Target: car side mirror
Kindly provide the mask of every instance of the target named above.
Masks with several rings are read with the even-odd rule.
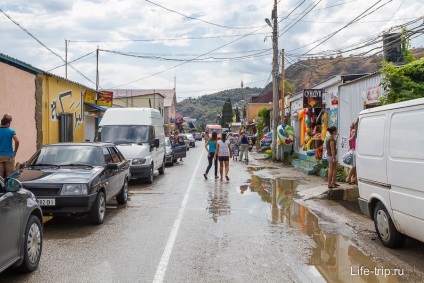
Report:
[[[153,145],[154,147],[158,148],[159,146],[159,141],[160,143],[159,139],[155,139]]]
[[[6,191],[11,192],[15,192],[22,188],[23,188],[23,186],[21,182],[15,179],[11,178],[12,179],[7,179],[6,186]]]
[[[109,163],[106,165],[107,169],[113,170],[117,170],[118,168],[118,164],[116,163]]]

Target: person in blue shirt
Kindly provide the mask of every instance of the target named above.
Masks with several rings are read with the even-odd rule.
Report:
[[[14,130],[10,128],[11,123],[13,118],[9,115],[5,115],[1,120],[0,133],[0,176],[6,177],[12,174],[15,170],[15,158],[17,151],[19,147],[19,141]],[[15,147],[13,150],[12,141],[13,139]]]

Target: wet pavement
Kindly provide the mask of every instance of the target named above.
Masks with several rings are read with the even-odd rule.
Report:
[[[409,260],[414,259],[422,261],[423,244],[409,240],[404,250],[390,252],[373,240],[372,222],[356,212],[351,214],[336,202],[320,199],[325,189],[325,182],[317,177],[307,177],[281,165],[257,161],[254,154],[250,156],[251,164],[230,161],[230,182],[213,179],[212,170],[207,181],[202,176],[207,164],[206,154],[203,150],[203,142],[196,142],[197,148],[191,148],[184,162],[166,168],[164,175],[155,174],[154,185],[148,185],[134,179],[130,183],[129,201],[127,205],[108,204],[105,224],[98,226],[91,226],[87,217],[55,217],[45,223],[43,252],[39,269],[30,274],[18,274],[12,268],[0,274],[0,282],[422,282],[422,265]]]

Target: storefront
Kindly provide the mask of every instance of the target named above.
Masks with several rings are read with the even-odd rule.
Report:
[[[95,135],[98,129],[98,125],[103,115],[107,108],[112,107],[113,101],[113,94],[110,92],[100,92],[96,94],[94,91],[87,90],[85,94],[84,103],[84,109],[85,127],[84,131],[85,137],[85,141],[95,141]]]

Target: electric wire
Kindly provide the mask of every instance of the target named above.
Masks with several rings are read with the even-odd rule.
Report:
[[[68,64],[76,62],[76,61],[80,61],[84,58],[96,52],[97,51],[92,51],[73,60],[68,62]],[[63,64],[61,65],[60,65],[54,68],[48,70],[47,72],[50,72],[61,67],[65,66],[67,64]],[[85,58],[87,59],[94,58],[92,57],[88,57],[90,58]]]

